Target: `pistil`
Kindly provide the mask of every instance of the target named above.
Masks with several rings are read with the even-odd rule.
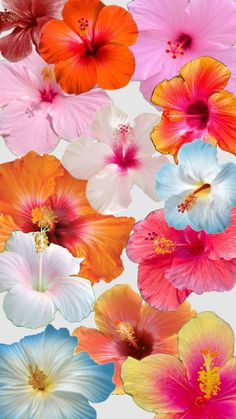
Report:
[[[137,343],[134,330],[131,324],[127,322],[123,322],[117,321],[116,324],[116,331],[119,335],[122,341],[128,342],[133,348],[139,351],[140,349],[139,345]]]

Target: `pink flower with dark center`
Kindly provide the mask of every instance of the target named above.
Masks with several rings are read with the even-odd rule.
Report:
[[[165,219],[163,210],[159,210],[149,214],[145,220],[141,221],[134,226],[134,232],[128,241],[127,252],[130,259],[139,264],[138,283],[142,297],[153,307],[162,310],[174,310],[186,299],[191,292],[201,294],[205,292],[230,290],[235,285],[236,271],[236,209],[231,209],[231,223],[222,233],[214,234],[208,234],[204,231],[195,231],[190,226],[181,231],[168,226]]]
[[[32,52],[32,44],[38,45],[41,30],[44,24],[53,18],[59,18],[64,4],[64,0],[3,0],[2,4],[5,10],[0,13],[0,33],[6,31],[12,30],[12,32],[4,37],[0,38],[0,51],[4,57],[11,61],[18,61],[23,59]]]
[[[222,62],[228,66],[232,74],[228,88],[236,93],[236,50],[234,46],[236,42],[236,5],[234,0],[148,0],[134,0],[129,3],[129,8],[138,26],[139,34],[137,43],[131,48],[135,56],[136,62],[136,70],[134,78],[141,81],[141,90],[147,100],[151,99],[153,89],[165,79],[169,79],[179,74],[180,68],[189,61],[202,56],[210,56]]]
[[[61,87],[57,83],[55,79],[53,65],[47,64],[35,51],[24,60],[18,63],[10,63],[4,60],[0,64],[0,105],[3,109],[0,113],[0,135],[2,135],[9,149],[18,156],[32,150],[41,154],[53,151],[57,144],[60,137],[69,141],[79,136],[89,132],[89,127],[97,109],[110,103],[108,96],[100,89],[96,88],[86,93],[78,95],[68,95],[62,91]]]
[[[87,197],[93,207],[102,213],[107,214],[113,213],[128,207],[132,200],[131,193],[133,185],[140,187],[148,196],[154,200],[158,200],[155,188],[155,176],[159,168],[168,161],[165,156],[153,155],[154,147],[150,140],[150,133],[153,127],[160,117],[154,114],[142,114],[135,118],[134,123],[131,124],[127,115],[113,105],[98,110],[91,125],[91,137],[81,137],[68,146],[63,157],[63,165],[73,176],[79,179],[87,179],[88,181],[86,192]]]

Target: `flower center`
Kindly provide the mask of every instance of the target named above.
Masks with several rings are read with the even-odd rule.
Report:
[[[10,23],[9,24],[16,22],[19,18],[18,15],[13,12],[9,11],[4,11],[6,12],[0,12],[0,22]]]
[[[137,345],[137,341],[134,330],[131,324],[127,322],[122,322],[118,321],[115,323],[116,327],[116,333],[118,333],[122,341],[127,342],[136,349],[138,350],[140,349],[138,343]]]
[[[93,55],[95,53],[95,49],[91,41],[88,37],[89,33],[89,23],[87,19],[83,17],[81,17],[78,21],[78,29],[77,31],[80,38],[83,42],[86,47],[87,51],[87,52],[89,55]]]
[[[162,237],[160,238],[156,238],[153,242],[155,253],[163,255],[168,254],[172,254],[176,247],[176,245],[172,240]]]
[[[179,37],[178,37],[176,41],[169,41],[167,42],[168,48],[166,49],[166,53],[171,55],[173,59],[175,59],[180,56],[184,55],[184,52],[191,47],[192,41],[192,37],[187,34],[182,33]]]
[[[197,202],[198,198],[200,197],[204,198],[207,197],[211,190],[211,185],[207,183],[203,184],[199,187],[199,188],[192,192],[187,195],[181,204],[178,205],[178,212],[184,213],[186,211],[190,211],[194,206]]]
[[[54,225],[57,221],[57,217],[54,212],[53,209],[45,205],[42,206],[33,208],[31,212],[33,225],[34,224],[38,224],[37,225],[39,228],[48,230],[52,229]]]
[[[48,377],[43,371],[39,369],[37,365],[34,367],[31,365],[29,365],[29,371],[28,384],[31,385],[34,390],[39,391],[45,391],[48,385]]]
[[[206,128],[209,118],[209,110],[207,105],[204,101],[200,100],[198,100],[198,101],[188,106],[186,112],[186,116],[188,125],[192,128],[202,129]]]
[[[214,365],[214,359],[219,355],[217,352],[213,352],[209,349],[204,349],[200,351],[200,352],[204,359],[204,363],[203,364],[198,372],[198,379],[199,387],[204,396],[200,397],[196,397],[195,403],[199,406],[203,405],[205,400],[209,400],[212,396],[216,396],[220,390],[221,381],[220,378],[220,367]]]
[[[123,173],[125,173],[131,168],[135,168],[139,167],[140,163],[136,156],[137,156],[137,148],[134,142],[134,131],[132,127],[128,124],[120,124],[115,129],[113,133],[113,155],[108,157],[106,160],[108,164],[116,164]]]

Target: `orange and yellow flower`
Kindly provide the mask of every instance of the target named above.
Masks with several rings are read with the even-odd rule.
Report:
[[[122,383],[120,377],[120,372],[123,362],[130,356],[137,359],[141,359],[149,355],[158,353],[173,354],[177,354],[177,333],[182,326],[190,319],[195,316],[195,312],[191,308],[190,304],[186,302],[181,305],[177,310],[170,312],[163,312],[154,309],[147,304],[142,304],[142,299],[127,285],[117,285],[104,293],[96,302],[94,307],[96,324],[98,329],[80,327],[74,331],[74,335],[78,337],[78,342],[77,352],[88,352],[96,362],[101,363],[114,362],[116,367],[115,371],[114,380],[117,394],[122,393]]]
[[[106,6],[99,0],[68,0],[65,5],[62,14],[63,20],[53,19],[43,27],[39,49],[40,54],[49,63],[55,64],[55,73],[57,81],[65,92],[77,94],[88,91],[97,84],[104,89],[117,89],[126,85],[130,80],[134,72],[135,66],[134,56],[128,47],[135,43],[138,33],[137,27],[130,13],[123,8],[114,5]]]
[[[42,230],[46,231],[50,242],[66,247],[74,256],[86,258],[81,265],[80,275],[91,280],[91,282],[97,282],[102,279],[108,282],[121,274],[123,270],[123,265],[120,257],[134,223],[135,219],[125,217],[103,216],[96,212],[89,204],[86,198],[86,181],[73,178],[62,166],[60,162],[56,157],[47,155],[41,156],[34,152],[30,152],[23,157],[12,162],[0,164],[0,249],[3,250],[6,242],[12,231],[19,230],[26,232]]]
[[[200,139],[215,146],[218,144],[220,148],[231,153],[236,154],[236,97],[231,93],[224,90],[230,77],[230,72],[226,66],[219,62],[209,57],[201,57],[190,62],[183,66],[180,71],[180,75],[169,80],[165,80],[158,85],[154,90],[152,97],[152,102],[157,105],[163,108],[163,114],[160,124],[154,128],[151,134],[151,138],[157,150],[164,154],[172,154],[177,162],[177,155],[181,146],[196,139]]]

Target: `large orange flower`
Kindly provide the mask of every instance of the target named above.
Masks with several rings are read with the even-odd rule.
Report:
[[[50,241],[68,248],[74,256],[86,258],[81,265],[80,275],[91,280],[91,282],[97,282],[102,279],[108,282],[122,273],[123,267],[120,257],[135,220],[131,218],[124,217],[104,216],[96,212],[89,204],[86,198],[86,181],[78,180],[74,178],[62,167],[60,162],[56,157],[47,155],[41,156],[34,152],[30,152],[20,159],[0,165],[0,247],[3,251],[7,239],[13,230],[20,230],[24,232],[36,231],[43,227],[47,228],[47,233]]]
[[[118,6],[105,6],[100,0],[69,0],[65,5],[62,13],[63,21],[56,19],[51,20],[43,27],[39,49],[40,54],[49,63],[56,64],[55,69],[56,79],[64,91],[77,94],[88,91],[97,84],[106,89],[116,89],[125,86],[130,80],[134,72],[135,66],[135,61],[132,52],[127,48],[135,43],[138,32],[137,27],[130,13]]]
[[[183,144],[198,139],[208,142],[215,146],[218,144],[220,148],[231,153],[236,154],[236,97],[231,93],[224,90],[230,77],[230,72],[226,66],[219,62],[209,57],[203,57],[194,60],[183,66],[180,72],[180,76],[175,77],[170,80],[165,80],[155,88],[152,97],[152,102],[165,109],[164,110],[160,124],[154,128],[151,138],[157,150],[162,153],[166,154],[171,153],[177,161],[178,151]]]

